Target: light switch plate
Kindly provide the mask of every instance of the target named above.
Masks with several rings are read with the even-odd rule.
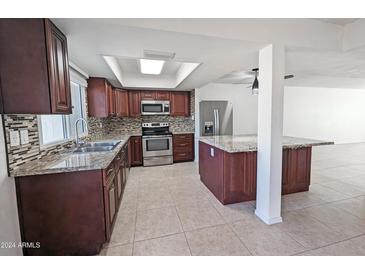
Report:
[[[214,148],[210,148],[210,156],[213,157],[214,157]]]
[[[28,130],[27,129],[24,129],[20,130],[20,140],[22,145],[28,144],[29,142]]]
[[[10,131],[10,146],[19,146],[20,144],[19,132],[17,131]]]

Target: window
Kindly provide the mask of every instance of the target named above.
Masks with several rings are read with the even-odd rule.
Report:
[[[75,123],[77,119],[82,118],[86,119],[86,115],[85,88],[82,84],[71,81],[71,90],[72,110],[72,114],[68,115],[38,115],[38,122],[39,130],[40,142],[42,146],[60,143],[73,139],[75,139],[76,135],[75,127]],[[80,122],[78,125],[79,136],[87,136],[87,131],[86,127],[84,123]]]

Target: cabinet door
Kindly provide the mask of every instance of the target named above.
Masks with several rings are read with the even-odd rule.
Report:
[[[189,107],[190,109],[189,98],[189,93],[187,92],[171,92],[170,97],[171,95],[171,116],[189,116],[190,114]]]
[[[140,92],[141,98],[141,100],[155,100],[156,98],[156,92],[154,91],[142,91]]]
[[[135,137],[131,137],[131,165],[134,166],[142,165],[143,161],[142,156],[142,138],[139,136],[133,136]]]
[[[115,92],[116,110],[116,115],[119,117],[128,117],[129,113],[128,100],[128,92],[124,90],[118,89],[117,88]]]
[[[157,91],[156,94],[156,100],[170,100],[170,92],[168,91]]]
[[[117,205],[117,201],[116,184],[116,178],[114,178],[112,182],[108,188],[109,212],[110,227],[112,227],[116,216]]]
[[[129,112],[129,116],[132,117],[139,117],[141,114],[141,103],[140,92],[138,91],[129,91]]]
[[[107,85],[108,103],[108,110],[109,116],[115,116],[116,114],[116,100],[115,96],[116,92],[115,91],[110,84]]]
[[[67,42],[66,38],[63,34],[50,20],[46,19],[45,22],[46,37],[48,68],[52,113],[60,113],[69,114],[73,111],[71,109],[70,82],[68,65],[67,48]]]

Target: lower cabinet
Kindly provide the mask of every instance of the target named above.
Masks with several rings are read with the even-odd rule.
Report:
[[[193,161],[194,159],[194,134],[174,134],[173,137],[173,158],[174,162]]]
[[[129,142],[130,148],[130,162],[131,166],[139,166],[143,164],[142,142],[142,140],[141,136],[132,136],[130,139],[130,144]]]
[[[106,224],[105,222],[106,232],[106,239],[109,240],[110,238],[115,221],[117,208],[118,204],[117,203],[118,198],[117,194],[118,180],[118,172],[115,168],[115,162],[112,162],[107,169],[103,170],[104,192],[104,200],[105,218]]]
[[[61,173],[19,177],[15,177],[19,218],[22,242],[32,243],[36,246],[39,242],[40,248],[23,247],[23,255],[95,255],[99,253],[104,243],[110,240],[119,207],[121,202],[129,170],[128,155],[128,144],[126,144],[107,168],[102,170],[92,170]]]

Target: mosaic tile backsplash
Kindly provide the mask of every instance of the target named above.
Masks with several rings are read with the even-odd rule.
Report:
[[[10,171],[26,162],[39,159],[43,156],[58,153],[72,148],[75,142],[71,141],[52,146],[48,146],[41,149],[38,127],[37,115],[4,115],[3,119],[4,123],[5,135],[8,154],[8,166]],[[146,122],[168,122],[172,132],[194,132],[194,120],[190,117],[151,116],[144,116],[136,118],[119,118],[115,117],[107,118],[100,118],[88,117],[88,121],[89,135],[86,139],[93,139],[113,133],[114,134],[126,134],[130,133],[137,134],[141,134],[141,123]],[[20,130],[23,129],[28,129],[29,143],[25,145],[15,146],[10,146],[10,131],[15,130]],[[195,103],[194,92],[191,92],[191,114],[195,116],[194,103]]]

